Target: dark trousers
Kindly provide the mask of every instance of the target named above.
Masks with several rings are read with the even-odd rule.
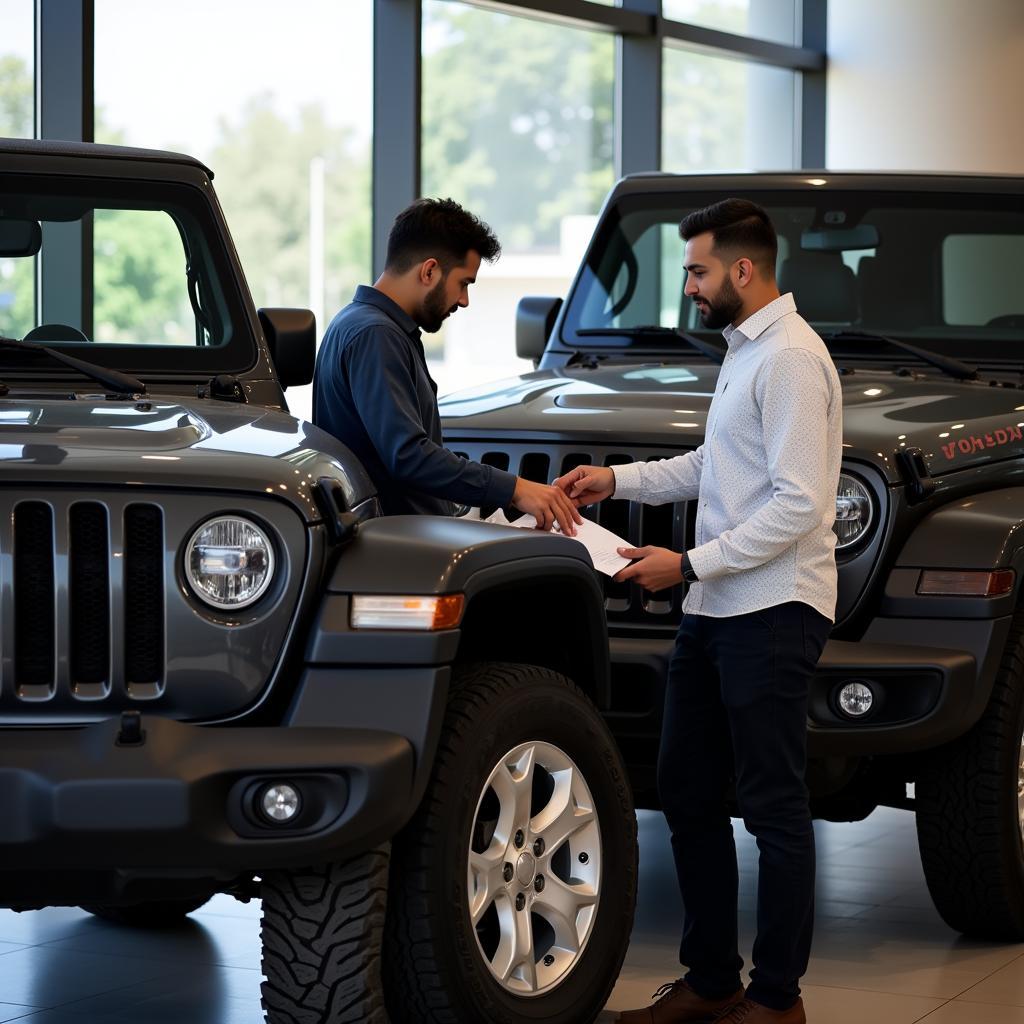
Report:
[[[735,844],[726,799],[732,780],[740,813],[759,850],[757,931],[748,996],[773,1009],[783,1010],[795,1003],[810,954],[814,905],[815,848],[805,780],[808,685],[830,630],[829,620],[804,603],[792,602],[744,615],[722,618],[685,615],[670,665],[658,769],[658,788],[669,828],[685,913],[679,961],[689,969],[685,978],[698,993],[710,998],[737,991],[743,962],[737,949],[738,873]]]

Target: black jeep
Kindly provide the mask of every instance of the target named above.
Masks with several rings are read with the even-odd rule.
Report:
[[[219,892],[263,899],[264,1003],[270,1022],[371,1022],[394,1021],[585,1022],[600,1012],[622,963],[632,918],[636,879],[636,827],[628,778],[600,709],[614,706],[602,592],[584,547],[560,536],[442,518],[380,517],[369,478],[344,445],[288,413],[283,388],[310,381],[316,326],[306,310],[254,309],[205,166],[180,155],[88,145],[0,140],[0,839],[0,904],[20,911],[65,903],[129,925],[172,924]]]
[[[720,336],[700,329],[696,308],[685,296],[680,219],[690,211],[732,195],[749,198],[768,208],[779,234],[778,282],[828,344],[844,384],[844,462],[835,506],[839,581],[837,620],[812,688],[808,722],[813,813],[829,820],[859,820],[880,804],[915,810],[926,880],[941,915],[954,929],[991,938],[1024,940],[1024,615],[1020,577],[1024,568],[1024,301],[1017,277],[1024,262],[1024,179],[1011,177],[807,173],[709,176],[636,175],[621,181],[610,195],[567,299],[522,299],[517,320],[517,351],[540,368],[519,378],[451,396],[442,405],[447,443],[455,450],[536,480],[549,480],[582,463],[607,466],[672,456],[700,445],[724,347]],[[612,659],[610,700],[601,709],[628,767],[639,806],[657,807],[654,772],[666,670],[685,587],[650,594],[635,585],[607,582],[604,592]],[[694,546],[696,501],[648,507],[613,499],[587,512],[634,545],[658,545],[681,551]]]

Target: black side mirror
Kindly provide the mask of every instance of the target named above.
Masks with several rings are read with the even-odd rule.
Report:
[[[42,237],[41,226],[38,221],[28,220],[0,219],[0,257],[31,257],[37,255],[41,247]]]
[[[516,352],[518,357],[532,360],[536,367],[544,352],[563,302],[561,298],[545,296],[526,296],[519,301],[516,316]]]
[[[316,323],[314,314],[310,310],[295,308],[264,308],[257,311],[280,382],[284,388],[309,384],[313,380],[316,351]]]

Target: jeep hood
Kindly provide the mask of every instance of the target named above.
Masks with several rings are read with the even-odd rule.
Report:
[[[636,445],[693,448],[703,441],[707,414],[720,368],[696,361],[692,364],[604,364],[595,369],[575,368],[540,371],[444,397],[440,403],[446,439],[514,439],[624,446]],[[961,382],[930,374],[901,375],[891,371],[858,370],[841,376],[844,407],[844,458],[873,463],[893,484],[900,479],[894,456],[902,447],[920,447],[932,475],[936,475],[1024,454],[1024,391],[981,383]]]
[[[180,488],[272,494],[295,505],[308,520],[320,518],[310,488],[324,476],[340,480],[351,506],[373,495],[373,486],[349,451],[330,435],[288,414],[210,400],[189,402],[158,396],[139,402],[26,397],[13,393],[0,400],[0,471],[5,485],[38,489],[50,485],[89,485],[97,487]]]

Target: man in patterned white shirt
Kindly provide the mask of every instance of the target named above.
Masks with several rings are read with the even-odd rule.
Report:
[[[690,584],[669,672],[657,783],[670,831],[685,914],[679,957],[688,974],[658,991],[654,1005],[619,1016],[630,1024],[671,1024],[712,1019],[727,1024],[805,1024],[799,981],[808,966],[813,922],[815,852],[806,785],[806,717],[809,683],[834,619],[837,587],[832,526],[841,457],[841,390],[837,372],[822,341],[797,312],[792,294],[780,295],[775,278],[778,239],[765,210],[745,200],[729,199],[688,215],[679,227],[685,244],[686,294],[697,304],[704,327],[722,328],[728,349],[709,411],[705,440],[697,450],[665,461],[607,468],[579,467],[556,481],[581,507],[613,496],[654,504],[698,498],[696,547],[683,553],[652,547],[619,549],[634,562],[617,576],[656,592],[685,580]],[[738,808],[760,851],[757,921],[750,986],[741,988],[737,930],[738,868],[725,795],[733,778]]]

